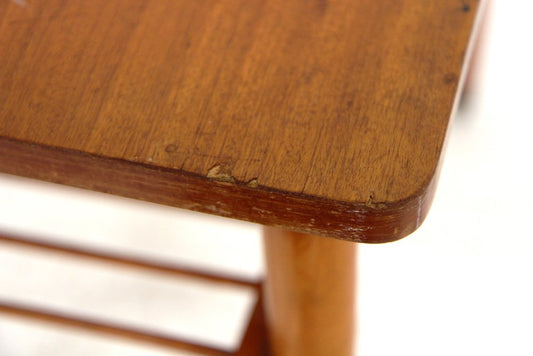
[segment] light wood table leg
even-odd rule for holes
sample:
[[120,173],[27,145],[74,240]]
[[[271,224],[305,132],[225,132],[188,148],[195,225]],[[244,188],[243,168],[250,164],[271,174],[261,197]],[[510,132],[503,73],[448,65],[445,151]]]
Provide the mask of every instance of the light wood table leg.
[[264,304],[271,351],[274,356],[322,355],[348,356],[353,354],[355,323],[354,324],[356,257],[356,244],[328,238],[292,232],[276,228],[264,227],[264,236],[267,270],[264,288]]

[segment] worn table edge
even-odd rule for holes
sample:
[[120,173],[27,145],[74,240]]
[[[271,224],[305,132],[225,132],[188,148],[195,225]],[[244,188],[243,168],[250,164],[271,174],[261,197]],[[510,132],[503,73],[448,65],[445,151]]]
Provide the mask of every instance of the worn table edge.
[[0,171],[4,173],[82,188],[165,205],[287,229],[300,232],[319,235],[357,242],[378,243],[395,241],[410,234],[417,229],[426,217],[434,194],[438,172],[415,194],[396,202],[354,202],[336,201],[319,197],[282,191],[262,186],[251,187],[244,182],[225,182],[182,171],[163,168],[140,163],[99,156],[72,150],[24,142],[6,137],[0,137]]

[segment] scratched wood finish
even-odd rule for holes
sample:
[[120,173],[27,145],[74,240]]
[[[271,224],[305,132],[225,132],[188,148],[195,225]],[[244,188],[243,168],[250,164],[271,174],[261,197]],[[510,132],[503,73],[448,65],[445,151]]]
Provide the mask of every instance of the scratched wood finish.
[[461,84],[462,70],[479,5],[475,0],[452,1],[394,0],[381,1],[273,0],[194,1],[176,0],[100,0],[84,1],[44,0],[8,1],[0,1],[0,171],[261,223],[293,230],[357,241],[380,242],[399,239],[417,228],[426,215],[433,193],[447,128]]

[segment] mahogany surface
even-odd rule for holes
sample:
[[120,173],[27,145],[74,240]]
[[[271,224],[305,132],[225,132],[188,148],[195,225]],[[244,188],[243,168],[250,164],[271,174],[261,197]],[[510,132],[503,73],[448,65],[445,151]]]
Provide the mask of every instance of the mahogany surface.
[[146,0],[134,2],[123,0],[66,1],[62,0],[0,1],[0,171],[280,227],[301,232],[363,242],[384,242],[398,239],[417,229],[426,215],[434,190],[449,121],[454,109],[479,1],[367,0],[230,0],[226,1]]

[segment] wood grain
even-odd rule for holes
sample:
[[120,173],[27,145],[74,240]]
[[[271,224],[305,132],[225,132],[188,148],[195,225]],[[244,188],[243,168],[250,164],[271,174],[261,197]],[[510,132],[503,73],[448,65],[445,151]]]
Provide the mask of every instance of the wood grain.
[[348,356],[353,355],[355,331],[355,298],[356,244],[292,232],[280,229],[266,227],[264,237],[267,272],[264,287],[264,302],[269,338],[272,354],[276,356],[295,355],[318,356],[325,355]]
[[403,0],[374,1],[280,0],[187,1],[183,0],[103,1],[28,0],[24,2],[0,1],[0,171],[306,232],[356,241],[380,242],[398,239],[415,230],[424,218],[432,198],[448,124],[455,105],[479,2]]

